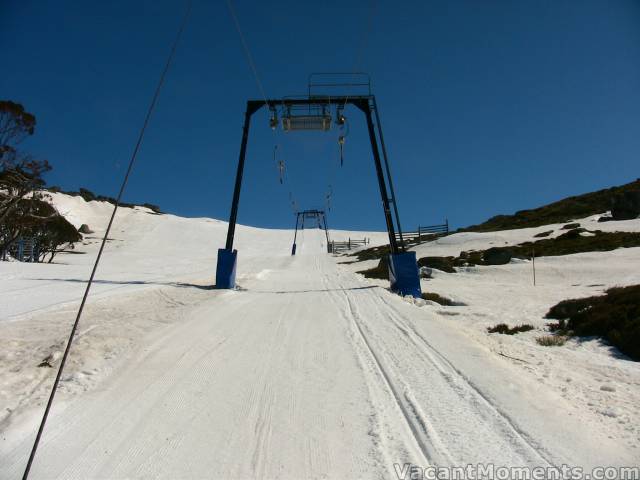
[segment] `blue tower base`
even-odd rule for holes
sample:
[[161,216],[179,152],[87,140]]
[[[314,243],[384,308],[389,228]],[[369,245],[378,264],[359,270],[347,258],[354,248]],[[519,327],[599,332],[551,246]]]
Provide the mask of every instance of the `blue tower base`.
[[219,249],[218,252],[216,276],[216,289],[231,289],[235,288],[237,254],[237,250]]
[[295,243],[294,243],[292,247],[292,250],[291,255],[295,255],[296,253],[296,251],[297,247]]
[[416,252],[411,251],[389,255],[389,278],[392,291],[403,296],[410,295],[416,298],[421,297],[421,290],[418,267],[416,259]]

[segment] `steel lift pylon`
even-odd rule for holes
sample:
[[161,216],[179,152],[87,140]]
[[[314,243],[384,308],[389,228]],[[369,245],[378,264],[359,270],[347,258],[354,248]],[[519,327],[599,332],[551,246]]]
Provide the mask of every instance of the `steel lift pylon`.
[[296,255],[297,245],[296,241],[298,229],[304,230],[305,226],[305,219],[316,220],[318,228],[324,229],[327,243],[327,250],[330,254],[330,243],[328,229],[325,212],[322,210],[313,209],[315,210],[307,210],[296,212],[296,224],[292,249],[292,255]]
[[[322,114],[314,115],[307,114],[296,122],[287,121],[288,128],[299,125],[301,129],[326,129],[325,120],[327,113],[334,104],[338,109],[343,109],[348,105],[354,106],[363,113],[366,121],[387,229],[390,249],[389,260],[389,278],[392,291],[404,295],[421,296],[421,290],[415,252],[405,251],[393,186],[380,123],[380,119],[374,95],[334,96],[321,96],[309,95],[308,97],[296,98],[249,100],[246,109],[238,164],[225,247],[219,249],[216,276],[216,287],[224,289],[235,288],[237,252],[233,246],[250,125],[253,114],[265,106],[274,112],[279,108],[285,112],[295,111],[296,108],[305,107],[310,111],[314,109],[321,110]],[[381,146],[385,161],[385,171],[383,168],[380,153]],[[393,203],[396,223],[390,211]],[[396,238],[396,224],[399,237],[399,242]],[[289,120],[296,115],[289,113]],[[375,126],[373,118],[374,113],[377,121]]]

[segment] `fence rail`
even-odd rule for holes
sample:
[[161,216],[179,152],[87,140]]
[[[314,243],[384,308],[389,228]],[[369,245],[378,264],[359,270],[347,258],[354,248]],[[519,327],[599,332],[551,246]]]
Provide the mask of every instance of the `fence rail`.
[[[420,243],[435,235],[447,235],[449,232],[449,227],[448,220],[445,220],[445,224],[425,226],[418,226],[417,230],[402,232],[402,240],[405,242],[415,242]],[[400,242],[400,234],[396,232],[396,240]]]
[[361,246],[365,246],[370,243],[370,239],[366,238],[362,239],[352,239],[350,238],[346,241],[337,242],[335,241],[331,241],[328,246],[329,250],[329,253],[338,253],[352,249]]

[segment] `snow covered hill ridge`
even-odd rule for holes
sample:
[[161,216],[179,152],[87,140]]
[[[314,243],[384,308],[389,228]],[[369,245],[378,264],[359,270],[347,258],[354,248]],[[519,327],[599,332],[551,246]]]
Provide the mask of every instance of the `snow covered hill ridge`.
[[[119,208],[97,275],[97,280],[92,289],[93,297],[197,280],[212,287],[215,279],[217,249],[224,246],[228,225],[226,221],[208,218],[186,218],[168,214],[159,215],[144,206]],[[8,318],[62,303],[76,301],[83,290],[83,283],[88,276],[113,208],[111,203],[104,201],[85,201],[82,197],[50,192],[50,200],[61,215],[77,228],[86,223],[93,233],[84,235],[84,239],[70,252],[61,254],[49,268],[37,265],[0,262],[5,274],[0,284],[15,294],[12,300],[0,306],[0,318]],[[236,230],[235,247],[239,250],[238,277],[241,281],[251,258],[267,255],[290,256],[293,230],[264,229],[238,225]],[[387,237],[385,233],[376,232],[331,231],[335,240],[368,237],[373,245],[381,244]],[[56,284],[55,291],[50,290]]]
[[[601,294],[610,287],[640,284],[640,247],[536,258],[536,286],[532,280],[532,261],[517,259],[503,265],[459,267],[454,274],[432,269],[432,276],[421,280],[423,290],[451,299],[453,306],[400,298],[387,290],[388,283],[354,273],[376,265],[377,259],[354,263],[355,257],[327,255],[324,234],[316,229],[299,232],[297,256],[290,256],[293,231],[237,226],[238,291],[213,290],[217,249],[224,244],[227,222],[204,218],[188,219],[135,206],[118,212],[33,471],[34,478],[397,478],[395,464],[456,466],[481,463],[530,466],[569,465],[636,465],[640,454],[640,363],[631,361],[598,338],[570,339],[561,347],[541,346],[535,339],[549,334],[545,313],[560,300]],[[76,227],[86,224],[93,230],[73,252],[58,256],[52,265],[0,261],[0,479],[20,476],[62,350],[113,205],[52,192],[53,205]],[[419,257],[456,256],[465,251],[520,244],[552,229],[549,239],[564,233],[565,222],[513,230],[456,233],[413,247]],[[640,232],[640,219],[598,223],[599,214],[571,220],[586,230]],[[373,246],[386,244],[386,232],[330,231],[333,239],[370,237]],[[530,324],[534,329],[515,335],[488,334],[487,329],[498,324]]]

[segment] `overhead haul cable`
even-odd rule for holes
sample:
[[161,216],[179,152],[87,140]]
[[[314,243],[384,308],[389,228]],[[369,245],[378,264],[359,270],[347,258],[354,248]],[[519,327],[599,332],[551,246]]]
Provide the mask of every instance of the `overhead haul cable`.
[[128,181],[150,119],[154,110],[168,71],[175,55],[176,50],[190,15],[193,1],[188,0],[186,10],[181,22],[178,32],[172,46],[164,68],[160,76],[156,89],[149,106],[141,129],[131,156],[127,170],[123,180],[106,230],[104,235],[83,296],[63,354],[36,437],[22,478],[26,480],[29,475],[55,395],[66,362],[68,357],[74,336],[78,326],[107,240]]
[[[226,3],[242,45],[247,62],[253,74],[256,83],[266,106],[270,107],[267,96],[249,45],[244,35],[236,12],[234,7],[233,0],[226,0]],[[276,140],[273,153],[273,161],[278,171],[279,183],[283,185],[285,178],[285,161],[278,157],[278,149],[279,145],[277,141],[278,136],[277,121],[275,114],[270,121],[272,131]],[[293,195],[289,190],[289,196],[295,214],[297,207],[296,201],[292,199]]]

